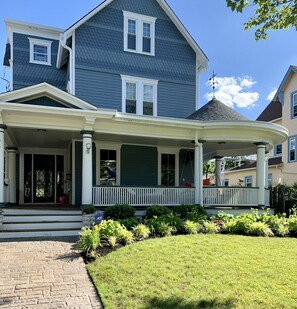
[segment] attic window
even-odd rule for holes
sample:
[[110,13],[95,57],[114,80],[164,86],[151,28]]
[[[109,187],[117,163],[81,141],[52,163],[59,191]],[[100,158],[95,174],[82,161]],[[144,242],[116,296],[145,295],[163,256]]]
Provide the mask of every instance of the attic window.
[[40,64],[45,65],[51,65],[51,47],[52,41],[43,40],[32,38],[28,38],[30,43],[30,63]]
[[138,53],[143,54],[154,56],[155,54],[155,24],[156,18],[125,11],[123,11],[124,17],[124,50],[130,52]]

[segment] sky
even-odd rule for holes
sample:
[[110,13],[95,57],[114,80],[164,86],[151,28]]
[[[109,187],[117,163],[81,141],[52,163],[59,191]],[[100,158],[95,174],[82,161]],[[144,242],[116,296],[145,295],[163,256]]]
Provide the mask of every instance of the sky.
[[[269,103],[290,65],[297,65],[297,33],[295,29],[272,31],[268,31],[268,40],[255,42],[253,30],[244,30],[243,24],[253,13],[253,7],[243,14],[233,13],[226,5],[226,0],[166,0],[172,9],[207,56],[209,60],[209,69],[200,76],[200,94],[199,107],[205,104],[214,96],[208,82],[214,71],[216,75],[216,98],[237,111],[251,120],[256,119]],[[4,22],[5,18],[18,20],[66,29],[103,1],[97,0],[53,0],[45,2],[37,0],[0,0],[0,60],[2,64],[7,36]],[[0,66],[0,77],[9,78],[9,72]],[[5,91],[5,82],[0,78],[0,93]]]

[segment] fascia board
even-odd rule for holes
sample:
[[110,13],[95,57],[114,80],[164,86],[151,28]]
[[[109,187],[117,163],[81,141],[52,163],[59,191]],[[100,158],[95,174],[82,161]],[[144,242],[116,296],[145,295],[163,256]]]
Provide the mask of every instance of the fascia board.
[[283,89],[285,86],[291,74],[294,73],[295,73],[296,75],[297,71],[295,67],[291,65],[287,71],[278,89],[277,90],[277,91],[273,99],[273,101],[276,100],[279,95],[279,93],[283,91]]

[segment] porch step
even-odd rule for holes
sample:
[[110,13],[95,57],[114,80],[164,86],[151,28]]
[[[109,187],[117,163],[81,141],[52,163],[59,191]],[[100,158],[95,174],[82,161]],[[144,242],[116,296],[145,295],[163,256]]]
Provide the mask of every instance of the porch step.
[[81,211],[78,209],[49,209],[3,208],[3,214],[4,214],[2,226],[0,226],[0,239],[12,238],[41,237],[73,236],[77,236],[83,225]]

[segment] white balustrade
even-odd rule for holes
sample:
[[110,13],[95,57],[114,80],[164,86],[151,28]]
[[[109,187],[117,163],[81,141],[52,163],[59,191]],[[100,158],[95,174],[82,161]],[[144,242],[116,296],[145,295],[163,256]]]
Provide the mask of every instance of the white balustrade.
[[[133,187],[104,186],[100,187],[93,187],[93,204],[96,206],[109,206],[117,204],[128,204],[132,206],[138,206],[161,205],[172,206],[184,204],[194,204],[194,188],[182,187]],[[258,206],[258,188],[238,187],[204,187],[203,192],[204,206],[253,206],[251,207]],[[269,207],[269,190],[266,190],[265,205]]]

